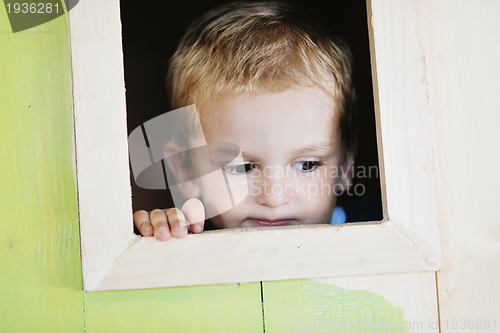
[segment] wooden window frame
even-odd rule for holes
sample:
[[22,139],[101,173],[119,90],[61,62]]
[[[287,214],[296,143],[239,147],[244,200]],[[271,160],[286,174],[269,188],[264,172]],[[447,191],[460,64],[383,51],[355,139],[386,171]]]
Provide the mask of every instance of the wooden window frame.
[[[85,291],[150,288],[259,281],[440,270],[441,254],[437,219],[433,161],[425,65],[417,32],[418,12],[413,1],[372,0],[367,2],[371,52],[384,217],[384,221],[338,225],[321,225],[217,230],[162,242],[134,235],[133,230],[127,135],[121,28],[118,0],[84,0],[69,13],[73,80],[73,91],[83,278]],[[393,7],[405,7],[394,11],[412,13],[403,17],[391,14]]]

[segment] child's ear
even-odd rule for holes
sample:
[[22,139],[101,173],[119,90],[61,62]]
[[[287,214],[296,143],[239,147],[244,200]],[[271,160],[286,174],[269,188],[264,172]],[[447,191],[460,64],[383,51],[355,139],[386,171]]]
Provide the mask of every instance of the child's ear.
[[164,160],[169,170],[167,170],[175,179],[177,187],[185,199],[195,198],[199,198],[201,194],[201,190],[196,181],[192,180],[191,177],[190,163],[182,158],[167,158],[181,152],[181,150],[179,146],[173,142],[169,141],[165,143],[163,153],[165,160]]

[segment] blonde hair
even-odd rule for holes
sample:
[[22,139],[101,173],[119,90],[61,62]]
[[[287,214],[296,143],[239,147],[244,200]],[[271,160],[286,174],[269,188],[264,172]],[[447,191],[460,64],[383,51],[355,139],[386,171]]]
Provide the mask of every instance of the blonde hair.
[[195,104],[199,111],[206,103],[226,95],[244,93],[253,94],[279,92],[295,86],[318,87],[323,90],[330,99],[336,102],[344,150],[351,150],[354,141],[352,137],[353,127],[353,109],[354,94],[351,81],[351,54],[346,45],[315,24],[303,18],[300,12],[289,6],[275,2],[246,3],[236,2],[218,8],[207,13],[191,24],[180,43],[170,62],[167,80],[167,87],[172,109]]

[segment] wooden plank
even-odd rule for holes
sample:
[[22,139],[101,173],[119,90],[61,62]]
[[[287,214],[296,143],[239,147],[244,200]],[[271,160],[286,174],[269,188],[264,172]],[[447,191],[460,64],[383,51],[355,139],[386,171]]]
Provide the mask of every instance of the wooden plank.
[[300,278],[304,276],[314,277],[382,273],[431,270],[438,269],[434,261],[423,262],[414,249],[404,242],[389,227],[394,225],[390,221],[380,224],[373,224],[330,226],[262,228],[258,228],[241,231],[236,230],[214,231],[161,242],[151,238],[142,238],[117,259],[105,278],[90,290],[132,289],[141,281],[141,288],[162,287],[199,284],[247,282],[258,280],[274,280]]
[[437,228],[437,218],[433,160],[425,66],[420,46],[417,40],[416,33],[418,26],[417,9],[413,0],[372,0],[367,3],[368,10],[373,80],[377,126],[379,141],[379,156],[381,156],[381,172],[383,195],[386,199],[388,219],[401,226],[413,240],[433,250],[436,256],[440,256],[439,232]]
[[68,23],[65,15],[43,25],[13,34],[10,29],[5,7],[0,5],[0,231],[0,332],[83,332],[84,327],[76,182],[74,166],[74,141]]
[[325,332],[375,332],[379,331],[388,332],[439,332],[434,272],[425,273],[370,275],[365,276],[326,278],[311,280],[297,280],[270,282],[263,282],[263,292],[265,327],[267,333],[301,330],[311,330]]
[[[436,173],[436,186],[438,193],[438,209],[443,248],[443,269],[438,275],[439,304],[441,321],[441,332],[498,332],[500,328],[500,286],[498,282],[498,264],[500,260],[500,225],[499,221],[500,181],[500,151],[498,147],[500,140],[500,61],[500,22],[500,3],[496,1],[441,1],[420,1],[421,37],[427,72]],[[484,323],[489,319],[489,327]]]
[[[402,308],[404,312],[402,320],[398,322],[394,322],[392,326],[396,328],[403,327],[411,332],[439,332],[438,310],[437,303],[436,277],[434,272],[424,272],[420,273],[389,274],[364,276],[327,278],[317,279],[315,281],[335,286],[352,291],[357,290],[368,291],[385,298],[391,305]],[[366,319],[362,318],[364,324]]]
[[77,151],[78,185],[82,242],[83,274],[84,285],[91,284],[93,279],[100,276],[102,270],[129,246],[129,240],[133,240],[133,232],[126,121],[125,95],[121,38],[121,27],[118,0],[109,0],[101,1],[89,0],[80,2],[70,13],[71,51],[73,70],[73,81]]
[[85,304],[86,328],[88,332],[110,332],[114,331],[126,333],[147,332],[243,332],[255,333],[263,331],[262,308],[261,303],[260,282],[247,284],[205,286],[183,287],[162,289],[92,292],[85,292]]

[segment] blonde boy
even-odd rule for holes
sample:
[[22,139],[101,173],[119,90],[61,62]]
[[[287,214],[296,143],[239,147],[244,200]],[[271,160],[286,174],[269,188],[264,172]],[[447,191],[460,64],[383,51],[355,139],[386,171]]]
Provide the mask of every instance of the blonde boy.
[[[173,110],[194,104],[199,114],[204,139],[208,142],[229,142],[240,146],[244,162],[222,166],[230,179],[243,176],[250,190],[244,200],[233,208],[212,218],[211,223],[218,228],[255,227],[344,222],[335,207],[338,189],[347,189],[350,185],[349,173],[337,172],[352,164],[354,146],[353,125],[353,91],[351,85],[350,53],[345,45],[311,22],[302,17],[300,11],[280,3],[269,2],[265,3],[233,3],[214,10],[192,23],[171,60],[167,81],[167,87]],[[139,211],[134,214],[134,223],[143,236],[154,236],[159,240],[185,237],[188,224],[194,234],[203,231],[205,211],[201,200],[212,185],[201,179],[179,189],[187,200],[182,209],[174,208],[149,212]],[[177,180],[187,177],[190,169],[168,164]],[[167,141],[165,148],[170,154],[187,149]],[[199,146],[203,136],[198,133],[189,142],[194,147]]]

